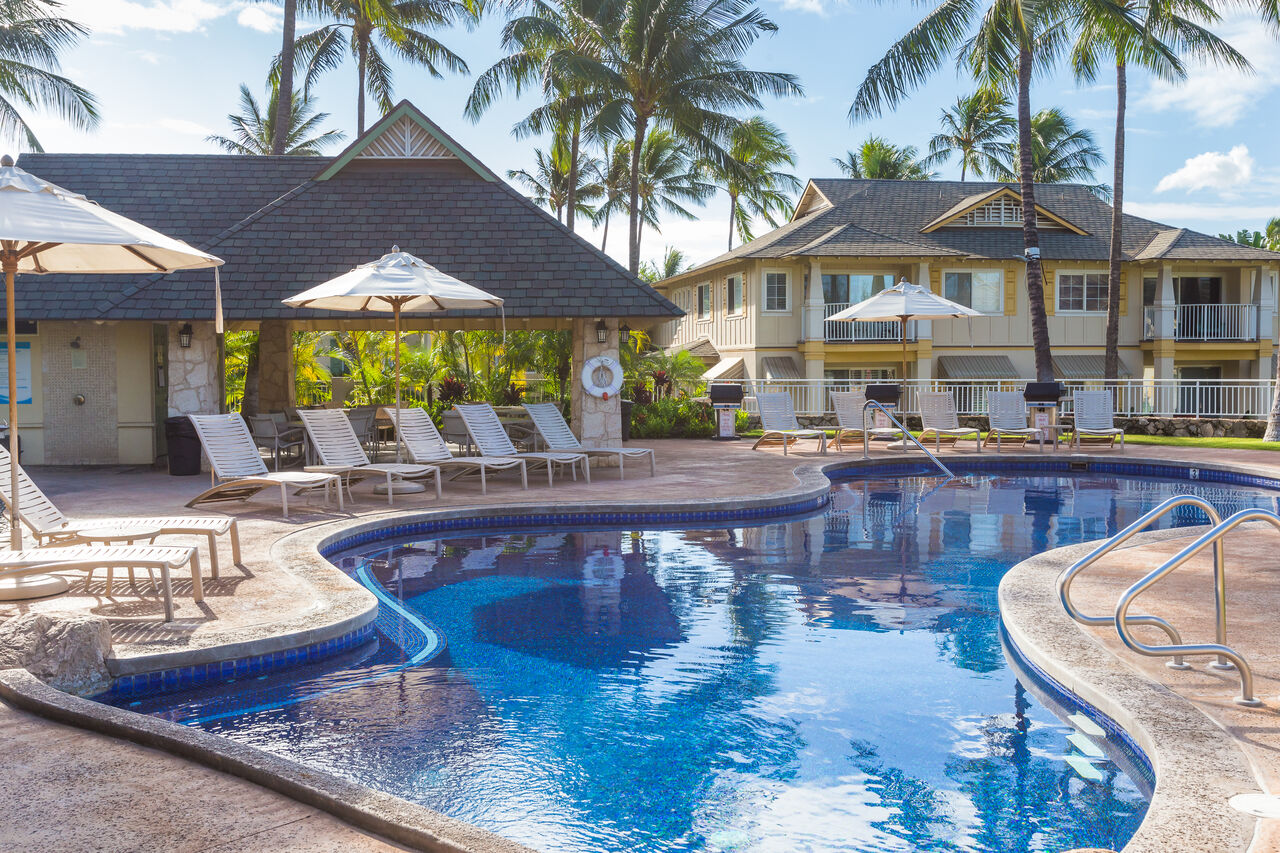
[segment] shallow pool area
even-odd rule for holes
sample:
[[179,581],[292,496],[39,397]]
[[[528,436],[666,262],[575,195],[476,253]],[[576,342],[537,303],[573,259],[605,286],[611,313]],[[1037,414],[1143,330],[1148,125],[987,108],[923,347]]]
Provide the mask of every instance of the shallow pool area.
[[[329,557],[382,596],[376,640],[337,659],[180,692],[104,697],[116,705],[181,721],[349,777],[546,851],[643,850],[1056,850],[1073,847],[1122,847],[1143,817],[1153,781],[1143,759],[1116,732],[1081,740],[1083,723],[1067,721],[1051,684],[1018,681],[1002,647],[995,590],[1005,570],[1033,553],[1108,535],[1173,493],[1197,493],[1227,512],[1251,506],[1276,507],[1276,493],[1248,487],[1103,474],[996,472],[950,481],[911,475],[837,481],[825,512],[763,523],[540,527],[390,539]],[[1178,525],[1204,523],[1189,509],[1170,520]]]

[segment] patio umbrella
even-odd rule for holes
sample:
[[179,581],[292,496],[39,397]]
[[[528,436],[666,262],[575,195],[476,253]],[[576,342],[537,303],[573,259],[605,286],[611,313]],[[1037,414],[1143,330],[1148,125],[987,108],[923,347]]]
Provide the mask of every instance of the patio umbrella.
[[[0,158],[0,264],[5,276],[6,300],[10,450],[12,460],[18,460],[18,420],[15,305],[15,277],[16,273],[41,274],[149,274],[212,267],[222,264],[222,260],[108,210],[85,198],[41,179],[15,166],[11,157]],[[17,465],[11,470],[10,544],[13,549],[21,549],[22,539],[17,513],[19,500]]]
[[400,336],[402,311],[423,312],[499,307],[503,305],[502,299],[448,275],[422,260],[394,246],[392,252],[284,301],[290,307],[363,312],[372,311],[393,312],[395,335],[395,399],[398,461],[401,455],[398,434],[401,396]]
[[832,315],[827,321],[901,321],[902,369],[901,379],[905,384],[907,371],[906,324],[908,319],[935,319],[964,316],[982,316],[981,312],[934,294],[924,287],[910,283],[903,279],[896,285]]

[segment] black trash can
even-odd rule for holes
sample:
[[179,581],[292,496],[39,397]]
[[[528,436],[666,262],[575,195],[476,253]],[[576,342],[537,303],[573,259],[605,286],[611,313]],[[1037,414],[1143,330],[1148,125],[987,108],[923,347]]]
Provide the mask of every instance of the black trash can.
[[165,419],[165,432],[169,473],[174,476],[184,476],[199,475],[201,467],[201,444],[193,424],[187,416],[176,416]]
[[633,401],[625,399],[621,399],[621,436],[623,441],[630,441]]

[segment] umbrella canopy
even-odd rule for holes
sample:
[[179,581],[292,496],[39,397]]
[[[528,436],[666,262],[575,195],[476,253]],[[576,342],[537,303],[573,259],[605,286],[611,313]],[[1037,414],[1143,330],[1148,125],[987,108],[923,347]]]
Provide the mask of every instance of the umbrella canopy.
[[[18,421],[14,274],[18,273],[95,273],[146,274],[220,266],[220,259],[112,212],[81,196],[41,179],[15,166],[11,157],[0,158],[0,267],[5,273],[8,362],[9,436],[12,459],[18,460]],[[17,466],[13,464],[11,490],[14,506],[10,507],[10,547],[20,549],[22,539],[16,506],[20,499],[17,478]]]

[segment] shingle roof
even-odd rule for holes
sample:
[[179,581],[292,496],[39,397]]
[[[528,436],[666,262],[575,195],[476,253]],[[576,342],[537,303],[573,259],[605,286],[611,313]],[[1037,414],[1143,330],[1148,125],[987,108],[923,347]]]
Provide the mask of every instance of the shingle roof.
[[[1024,246],[1020,227],[945,227],[923,234],[930,224],[1006,188],[1018,192],[1018,184],[969,181],[896,181],[849,179],[814,179],[810,184],[832,203],[694,268],[700,270],[740,258],[777,258],[811,255],[934,257],[956,256],[995,259],[1022,259]],[[1036,186],[1037,206],[1089,233],[1080,235],[1064,229],[1041,229],[1040,234],[1042,257],[1047,260],[1106,261],[1109,255],[1111,207],[1085,186],[1065,184]],[[1127,260],[1162,258],[1280,262],[1280,255],[1125,214],[1122,252]],[[1174,234],[1166,247],[1157,239],[1167,232]]]
[[[88,197],[113,210],[224,258],[221,274],[225,317],[231,321],[344,315],[288,308],[281,300],[400,246],[452,275],[504,298],[506,317],[564,318],[601,316],[662,319],[681,315],[681,310],[501,181],[489,181],[457,162],[354,162],[326,181],[313,179],[329,160],[306,157],[199,155],[23,154],[19,165],[32,173]],[[213,281],[209,270],[161,276],[19,276],[17,313],[24,319],[195,319],[213,316]],[[437,317],[497,316],[491,309],[433,315]]]

